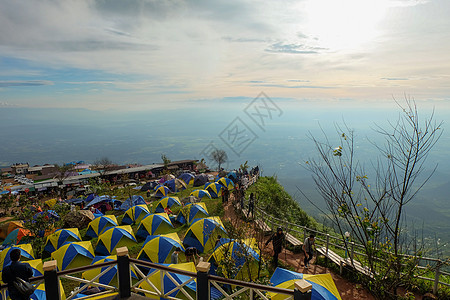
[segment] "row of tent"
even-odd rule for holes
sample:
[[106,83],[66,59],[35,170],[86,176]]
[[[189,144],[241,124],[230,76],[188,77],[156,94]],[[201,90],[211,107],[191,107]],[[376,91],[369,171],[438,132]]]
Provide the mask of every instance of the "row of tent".
[[[221,194],[222,189],[225,187],[230,190],[234,188],[234,183],[232,179],[225,177],[217,178],[217,182],[208,182],[208,175],[204,174],[197,175],[196,177],[189,173],[184,173],[180,175],[179,179],[172,179],[160,184],[156,182],[150,182],[143,186],[140,190],[152,190],[155,192],[154,196],[158,198],[168,197],[170,193],[174,193],[186,188],[186,185],[196,181],[193,179],[200,178],[197,183],[202,182],[202,184],[197,186],[203,186],[203,189],[194,190],[190,195],[201,199],[205,197],[210,198],[218,198]],[[88,203],[84,206],[87,207],[93,206],[97,208],[106,203],[112,209],[122,210],[124,211],[135,205],[146,204],[146,203],[142,196],[134,195],[123,202],[107,195],[98,196],[91,194],[86,198],[77,198],[65,200],[66,203],[73,204]]]
[[[213,275],[223,261],[232,258],[235,264],[235,274],[233,278],[241,280],[246,278],[247,270],[252,269],[253,274],[256,274],[257,264],[260,258],[257,252],[252,247],[253,241],[238,242],[227,239],[221,239],[208,260],[212,265],[211,271]],[[277,267],[269,282],[274,286],[293,290],[295,280],[304,279],[312,285],[312,300],[341,300],[339,293],[330,274],[311,275],[298,273]],[[196,272],[194,263],[167,264],[173,249],[182,247],[176,232],[172,234],[148,237],[137,258],[160,263],[169,267],[192,272]],[[153,284],[143,281],[139,287],[146,290],[154,291],[154,287],[163,287],[166,293],[172,291],[175,287],[172,278],[179,284],[185,284],[187,291],[191,296],[195,298],[196,288],[195,280],[190,282],[190,277],[171,272],[166,273],[162,278],[159,270],[153,269],[142,269],[138,271],[131,267],[131,277],[137,280],[139,272],[143,272],[149,276],[148,280]],[[14,248],[21,249],[22,261],[30,265],[33,271],[33,276],[43,275],[42,260],[33,258],[33,252],[30,245],[18,245],[0,253],[4,265],[8,265],[9,252]],[[81,278],[88,280],[98,277],[95,281],[105,285],[117,284],[117,267],[116,265],[99,277],[108,267],[93,269],[83,272]],[[117,260],[116,255],[104,256],[90,256],[83,251],[85,259],[75,256],[77,263],[67,265],[72,268],[76,266],[91,265]],[[41,283],[30,299],[45,299],[45,288]],[[74,249],[88,249],[87,244],[83,245],[78,242],[66,244],[68,252]],[[212,289],[211,295],[214,300],[224,296],[216,289]],[[284,299],[285,295],[269,293],[270,299]],[[170,294],[171,297],[177,297],[180,290]],[[253,259],[244,259],[244,252]],[[161,279],[165,282],[161,286]],[[78,297],[85,296],[79,293]],[[62,286],[60,290],[64,293]]]
[[[204,202],[195,203],[191,203],[187,205],[181,210],[177,217],[170,218],[165,212],[165,208],[172,208],[175,206],[183,206],[177,197],[163,197],[156,205],[154,214],[151,214],[146,204],[135,205],[126,210],[122,219],[122,225],[140,224],[136,235],[143,238],[150,234],[151,235],[161,233],[165,233],[173,227],[171,222],[176,219],[180,223],[186,223],[191,224],[194,220],[202,218],[209,217],[209,213]],[[4,246],[26,242],[31,235],[29,230],[23,228],[22,222],[16,221],[12,221],[3,228],[2,232],[9,233],[3,242]],[[100,213],[94,215],[98,217],[92,221],[88,226],[86,235],[90,237],[95,238],[106,229],[110,227],[117,226],[117,218],[113,215],[104,215]],[[43,249],[49,253],[54,250],[47,247]],[[56,218],[58,214],[49,216]]]

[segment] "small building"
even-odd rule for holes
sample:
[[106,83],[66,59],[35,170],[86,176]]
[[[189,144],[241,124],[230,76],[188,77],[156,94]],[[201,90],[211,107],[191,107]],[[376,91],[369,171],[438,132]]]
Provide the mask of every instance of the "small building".
[[17,163],[11,166],[12,172],[13,174],[17,174],[24,175],[28,173],[29,165],[28,163]]

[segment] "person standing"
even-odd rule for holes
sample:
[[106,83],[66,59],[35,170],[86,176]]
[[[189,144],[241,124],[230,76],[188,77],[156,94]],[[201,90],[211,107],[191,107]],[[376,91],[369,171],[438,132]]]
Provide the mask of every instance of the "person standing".
[[222,201],[223,203],[227,203],[228,202],[229,192],[228,188],[224,186],[222,192]]
[[313,247],[315,244],[315,237],[312,233],[308,238],[306,238],[302,247],[305,256],[304,261],[304,267],[307,268],[309,267],[309,262],[313,257],[314,252],[313,251]]
[[252,192],[250,195],[249,202],[249,206],[248,215],[247,217],[248,219],[251,213],[252,217],[254,217],[254,206],[255,202],[254,195]]
[[271,241],[272,241],[273,249],[273,259],[275,267],[279,266],[278,265],[278,257],[279,253],[281,253],[283,245],[284,245],[285,241],[285,236],[281,227],[278,227],[276,233],[272,235],[269,239],[265,244],[266,246]]
[[178,264],[178,255],[181,250],[181,249],[177,247],[173,253],[172,252],[171,259],[171,264]]
[[16,249],[11,250],[10,254],[11,264],[4,268],[2,274],[2,278],[3,282],[7,283],[8,287],[9,295],[12,300],[26,300],[30,299],[30,297],[22,294],[15,288],[14,283],[16,276],[22,279],[25,281],[29,282],[29,278],[33,276],[33,272],[29,264],[20,263],[21,252],[19,248],[14,248]]

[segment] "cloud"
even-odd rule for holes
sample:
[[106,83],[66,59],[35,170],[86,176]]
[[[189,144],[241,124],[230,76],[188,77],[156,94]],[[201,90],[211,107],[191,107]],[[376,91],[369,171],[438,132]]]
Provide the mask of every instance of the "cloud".
[[4,101],[0,101],[0,108],[9,107],[15,107],[18,105],[7,103],[9,102]]
[[292,80],[287,80],[287,82],[306,82],[304,83],[309,82],[311,81],[307,80],[302,80],[290,79]]
[[53,82],[49,81],[41,80],[26,80],[22,81],[0,81],[0,87],[6,87],[25,86],[36,86],[53,85]]
[[430,2],[430,0],[389,0],[389,3],[391,7],[405,7],[421,5],[426,4]]
[[242,43],[266,43],[271,40],[266,39],[256,38],[235,38],[228,36],[226,36],[222,38],[222,39],[229,42]]
[[295,89],[334,89],[335,87],[328,86],[324,86],[306,85],[291,85],[273,84],[260,84],[258,85],[253,85],[251,86],[270,87],[280,88]]
[[280,42],[278,42],[271,45],[267,48],[265,50],[266,52],[277,53],[298,54],[315,54],[319,53],[320,50],[327,50],[324,48],[307,46],[303,44],[287,44]]
[[390,78],[388,77],[384,77],[380,79],[384,80],[393,81],[398,81],[409,80],[409,78],[400,78],[392,77]]

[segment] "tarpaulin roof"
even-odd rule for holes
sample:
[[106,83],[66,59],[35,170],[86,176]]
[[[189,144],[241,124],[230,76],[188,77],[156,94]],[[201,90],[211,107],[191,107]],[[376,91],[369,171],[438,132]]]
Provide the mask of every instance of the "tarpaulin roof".
[[132,206],[139,205],[143,204],[146,205],[146,203],[143,197],[138,195],[134,195],[130,198],[129,198],[122,203],[119,209],[125,211],[132,207]]

